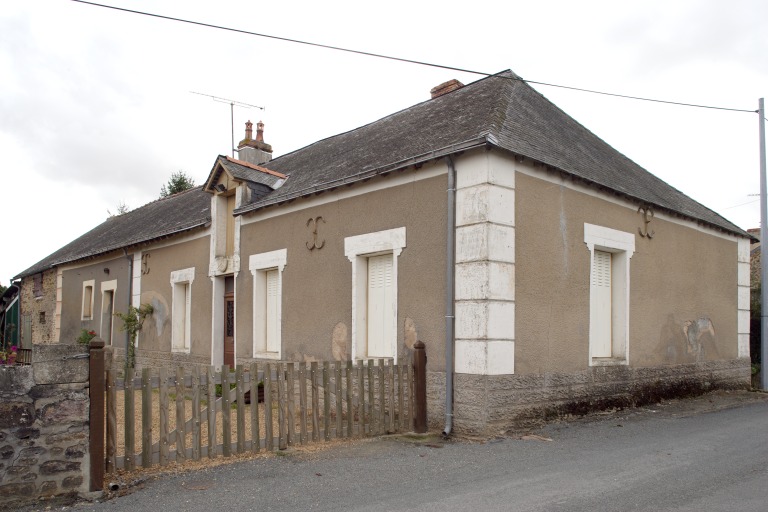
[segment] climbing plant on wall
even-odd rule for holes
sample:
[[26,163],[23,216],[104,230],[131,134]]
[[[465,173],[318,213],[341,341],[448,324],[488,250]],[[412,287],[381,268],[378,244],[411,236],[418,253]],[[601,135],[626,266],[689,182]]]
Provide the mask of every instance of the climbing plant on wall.
[[129,339],[129,345],[127,350],[125,364],[126,368],[135,368],[135,348],[137,336],[142,327],[146,317],[153,313],[153,307],[149,304],[143,304],[138,308],[130,305],[127,313],[115,313],[115,316],[121,319],[123,323],[121,330],[127,332]]

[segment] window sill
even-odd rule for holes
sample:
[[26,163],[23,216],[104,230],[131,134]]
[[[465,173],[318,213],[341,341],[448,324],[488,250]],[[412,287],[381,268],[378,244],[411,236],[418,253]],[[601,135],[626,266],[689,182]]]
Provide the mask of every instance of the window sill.
[[590,366],[624,366],[628,365],[628,361],[624,358],[592,358],[591,361]]
[[253,359],[261,359],[280,360],[281,357],[279,352],[259,352],[254,354]]

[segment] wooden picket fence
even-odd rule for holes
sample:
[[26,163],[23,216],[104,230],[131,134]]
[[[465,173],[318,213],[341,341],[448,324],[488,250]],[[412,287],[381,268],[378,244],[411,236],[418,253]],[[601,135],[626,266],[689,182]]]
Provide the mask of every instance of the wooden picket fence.
[[[139,377],[129,368],[124,379],[117,379],[114,369],[106,371],[106,472],[152,466],[265,450],[284,449],[290,445],[327,441],[333,439],[371,436],[412,430],[414,418],[414,368],[404,360],[374,359],[355,363],[350,361],[299,363],[256,363],[221,372],[212,367],[194,367],[190,373],[179,367],[173,374],[165,369],[143,369]],[[123,405],[122,414],[118,414],[118,399]],[[137,436],[141,451],[137,451]]]

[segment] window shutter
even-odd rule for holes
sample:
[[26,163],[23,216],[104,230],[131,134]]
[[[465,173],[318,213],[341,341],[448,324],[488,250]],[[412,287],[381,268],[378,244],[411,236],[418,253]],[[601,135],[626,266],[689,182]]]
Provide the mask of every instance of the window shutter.
[[592,357],[612,357],[612,327],[611,320],[612,316],[611,303],[611,253],[595,250],[593,262],[591,285],[593,289],[593,296],[596,303],[595,313],[596,317],[592,325],[594,332],[594,343],[592,351]]
[[390,356],[390,349],[392,338],[395,334],[393,330],[393,317],[392,255],[388,254],[380,256],[368,258],[368,357],[385,357]]
[[266,350],[269,352],[279,352],[279,347],[277,346],[278,334],[280,328],[278,320],[278,302],[279,298],[278,291],[278,270],[271,270],[266,273],[266,309],[265,313],[266,317]]

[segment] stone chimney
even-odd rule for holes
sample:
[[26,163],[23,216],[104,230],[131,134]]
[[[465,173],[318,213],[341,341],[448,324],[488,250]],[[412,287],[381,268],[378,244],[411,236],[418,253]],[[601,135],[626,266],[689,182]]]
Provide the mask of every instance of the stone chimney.
[[261,165],[270,161],[272,156],[272,150],[271,145],[265,143],[263,137],[264,123],[260,121],[257,124],[257,130],[256,139],[253,139],[253,124],[250,120],[246,122],[245,135],[245,139],[239,142],[237,149],[239,159],[255,165]]
[[435,87],[430,90],[432,100],[433,99],[453,91],[463,87],[465,85],[455,79],[453,79],[446,82],[442,83]]

